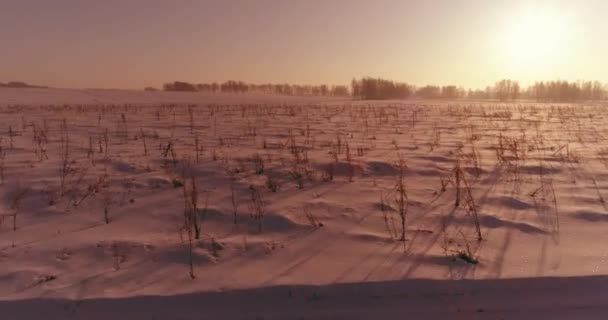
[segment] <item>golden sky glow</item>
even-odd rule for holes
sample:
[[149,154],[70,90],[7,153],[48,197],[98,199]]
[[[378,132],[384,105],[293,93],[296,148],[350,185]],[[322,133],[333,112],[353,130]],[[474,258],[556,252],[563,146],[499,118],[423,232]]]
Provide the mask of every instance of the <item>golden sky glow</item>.
[[2,56],[0,60],[0,81],[16,80],[63,87],[139,88],[174,80],[204,82],[234,79],[255,82],[325,83],[346,84],[354,77],[369,76],[384,77],[416,84],[458,84],[467,87],[483,87],[501,78],[512,78],[527,84],[535,80],[559,79],[572,80],[584,79],[608,82],[608,18],[608,2],[599,0],[565,1],[506,0],[502,1],[465,0],[423,1],[388,0],[369,1],[361,0],[228,0],[206,1],[117,0],[99,1],[77,0],[5,0],[0,11],[0,38],[2,42]]

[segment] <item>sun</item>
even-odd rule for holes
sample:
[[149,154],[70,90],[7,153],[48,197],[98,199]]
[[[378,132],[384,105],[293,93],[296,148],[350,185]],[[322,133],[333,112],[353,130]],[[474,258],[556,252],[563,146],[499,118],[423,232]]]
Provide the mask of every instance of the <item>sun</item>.
[[539,9],[525,12],[513,18],[505,28],[503,36],[499,38],[500,46],[506,60],[506,64],[514,68],[522,69],[538,68],[557,63],[564,55],[568,49],[568,45],[565,36],[568,30],[567,21],[560,15],[549,10],[537,10]]

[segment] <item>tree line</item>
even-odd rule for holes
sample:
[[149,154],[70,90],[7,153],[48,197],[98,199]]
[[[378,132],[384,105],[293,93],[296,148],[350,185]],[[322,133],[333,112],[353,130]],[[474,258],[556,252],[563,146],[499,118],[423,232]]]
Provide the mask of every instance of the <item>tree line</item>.
[[[212,83],[204,83],[196,84],[180,81],[163,84],[163,90],[168,91],[196,92],[223,93],[237,93],[256,92],[270,94],[297,95],[300,96],[350,96],[349,88],[344,85],[308,85],[286,84],[257,84],[247,83],[243,81],[235,81],[231,80],[221,83],[214,82]],[[147,88],[147,90],[153,90],[153,88]]]
[[411,86],[406,83],[401,83],[383,79],[366,77],[359,80],[353,79],[351,83],[352,97],[366,100],[389,99],[404,99],[410,97],[413,91]]
[[[571,82],[559,80],[537,82],[525,88],[521,87],[518,81],[507,79],[500,80],[484,89],[466,89],[460,86],[452,85],[441,86],[429,85],[419,87],[402,82],[397,82],[380,78],[365,77],[360,79],[352,79],[350,87],[343,85],[308,85],[286,84],[255,84],[232,80],[221,83],[216,82],[195,84],[187,82],[179,81],[163,84],[163,91],[175,91],[221,93],[236,93],[255,92],[269,94],[294,95],[301,96],[336,96],[342,97],[351,96],[355,99],[367,100],[400,99],[416,98],[421,99],[463,99],[512,101],[520,99],[535,100],[541,102],[565,102],[603,100],[608,99],[608,88],[599,81],[581,81]],[[146,88],[146,90],[156,90],[153,88]]]
[[603,100],[608,98],[607,88],[601,83],[597,81],[582,81],[578,82],[556,81],[550,81],[546,82],[538,82],[528,88],[526,93],[527,97],[541,101],[548,101],[552,102],[559,101],[567,101],[565,102],[584,100],[584,101],[595,100]]
[[12,82],[4,83],[0,82],[0,87],[13,88],[49,88],[45,86],[31,85],[24,82],[18,81],[10,81]]
[[351,82],[351,93],[354,98],[366,100],[418,98],[423,99],[465,99],[511,101],[519,99],[526,99],[544,102],[568,102],[581,101],[604,100],[608,99],[608,87],[600,82],[596,81],[584,81],[570,82],[561,80],[538,82],[526,88],[522,88],[517,81],[506,79],[498,81],[492,86],[488,86],[484,89],[468,90],[456,85],[438,86],[429,85],[418,87],[404,83],[395,82],[383,79],[366,77],[359,80],[354,78]]

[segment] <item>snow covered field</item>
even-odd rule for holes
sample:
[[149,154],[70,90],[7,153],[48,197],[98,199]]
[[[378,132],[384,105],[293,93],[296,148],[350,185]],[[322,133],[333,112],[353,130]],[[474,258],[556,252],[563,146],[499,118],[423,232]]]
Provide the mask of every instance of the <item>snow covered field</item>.
[[605,106],[450,102],[370,102],[341,99],[253,95],[214,95],[116,90],[0,89],[0,314],[10,319],[366,319],[438,318],[443,319],[603,319],[608,311],[608,232],[608,189],[608,112]]

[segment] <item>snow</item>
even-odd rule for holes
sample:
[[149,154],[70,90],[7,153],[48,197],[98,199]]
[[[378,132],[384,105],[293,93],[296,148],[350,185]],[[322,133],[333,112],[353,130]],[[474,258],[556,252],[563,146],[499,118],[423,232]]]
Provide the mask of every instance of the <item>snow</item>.
[[[316,319],[423,318],[536,319],[603,318],[607,310],[608,237],[606,208],[608,152],[605,146],[607,110],[603,106],[511,104],[459,102],[363,102],[328,98],[121,91],[117,90],[0,89],[0,144],[6,153],[0,196],[0,312],[12,319],[109,319]],[[173,184],[176,179],[189,185],[193,175],[197,185],[201,239],[192,241],[194,280],[189,275],[187,236],[183,231],[185,202],[182,188]],[[395,189],[399,174],[398,158],[405,160],[404,180],[407,192],[406,242],[398,241],[399,218]],[[473,214],[467,207],[467,190],[461,181],[461,205],[455,209],[457,163],[470,189],[484,240],[478,241]],[[251,184],[261,190],[265,206],[261,232],[251,215]],[[66,119],[69,152],[63,197],[61,193],[62,151],[62,126]],[[264,162],[263,172],[257,175],[254,161],[256,153]],[[234,225],[231,184],[235,192],[238,225]],[[20,190],[28,189],[17,209],[11,208]],[[457,256],[465,252],[479,263],[471,265]],[[275,193],[266,187],[268,178],[279,186]],[[104,223],[104,205],[109,207],[109,224]],[[12,230],[15,209],[17,213],[17,230]],[[328,168],[333,168],[333,180],[328,179]],[[103,141],[108,130],[107,153]],[[339,151],[337,163],[331,152]]]

